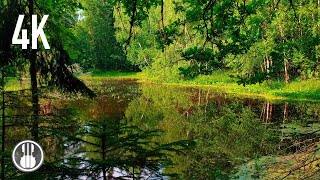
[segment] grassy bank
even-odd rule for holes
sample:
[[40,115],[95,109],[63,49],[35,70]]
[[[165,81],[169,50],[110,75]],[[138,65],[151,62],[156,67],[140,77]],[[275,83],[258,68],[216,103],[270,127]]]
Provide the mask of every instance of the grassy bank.
[[236,78],[230,77],[229,73],[225,72],[215,72],[214,74],[206,76],[202,75],[195,78],[191,80],[163,80],[155,78],[148,78],[145,74],[141,73],[125,72],[101,72],[97,73],[93,73],[88,75],[83,75],[79,77],[84,80],[95,79],[138,79],[142,83],[152,83],[170,85],[180,86],[201,87],[212,88],[218,91],[222,91],[228,93],[236,94],[244,96],[250,96],[261,97],[269,99],[276,99],[299,100],[320,101],[320,79],[298,80],[294,81],[289,84],[286,84],[282,82],[272,81],[274,82],[265,82],[261,84],[249,85],[246,86],[238,85]]
[[[106,79],[141,79],[145,78],[142,73],[132,72],[114,72],[116,71],[110,72],[101,72],[97,71],[93,73],[87,73],[79,75],[77,75],[79,78],[85,81],[95,80],[99,81],[101,78],[101,80]],[[26,89],[30,89],[30,78],[26,78],[25,80],[21,82],[18,78],[12,77],[6,77],[5,82],[5,90],[8,91],[16,91]]]
[[[237,79],[230,77],[227,72],[215,72],[214,74],[207,76],[202,75],[195,78],[191,80],[171,80],[173,79],[165,80],[156,78],[152,78],[148,77],[143,73],[137,72],[94,72],[80,75],[78,77],[83,80],[88,82],[92,80],[98,81],[106,79],[136,79],[142,83],[151,83],[169,85],[178,86],[182,86],[206,88],[210,88],[214,90],[236,95],[241,96],[260,97],[268,99],[281,100],[297,100],[320,101],[320,79],[298,80],[294,81],[289,84],[285,84],[282,82],[265,82],[261,84],[250,85],[244,86],[237,84]],[[8,91],[14,91],[29,88],[30,84],[28,80],[22,84],[15,78],[7,78],[5,90]]]
[[84,80],[93,79],[102,79],[106,78],[115,79],[142,79],[146,78],[143,73],[137,72],[123,72],[113,71],[107,72],[95,71],[91,73],[88,73],[82,74],[78,76],[79,78]]

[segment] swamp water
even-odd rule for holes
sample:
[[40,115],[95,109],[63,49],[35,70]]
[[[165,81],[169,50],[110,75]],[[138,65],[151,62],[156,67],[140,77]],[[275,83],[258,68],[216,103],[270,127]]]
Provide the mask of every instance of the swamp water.
[[260,99],[236,96],[219,92],[209,88],[196,88],[137,83],[133,80],[115,80],[95,81],[89,82],[91,88],[97,93],[97,98],[93,99],[81,98],[67,98],[53,94],[40,99],[39,141],[45,151],[46,159],[44,165],[37,172],[26,174],[18,172],[13,165],[11,159],[11,153],[14,145],[23,140],[32,138],[32,130],[30,93],[26,91],[8,93],[6,97],[5,140],[5,153],[2,153],[4,169],[6,179],[57,179],[166,179],[255,179],[310,178],[318,179],[319,162],[318,146],[320,135],[320,103],[299,101],[271,101]]

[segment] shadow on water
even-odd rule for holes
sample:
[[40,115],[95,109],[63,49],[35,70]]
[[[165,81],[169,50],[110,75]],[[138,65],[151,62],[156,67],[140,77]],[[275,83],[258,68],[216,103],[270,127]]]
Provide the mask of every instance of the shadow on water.
[[[317,177],[319,156],[317,148],[320,137],[320,109],[318,103],[304,102],[268,101],[260,99],[236,97],[209,89],[204,89],[143,84],[139,84],[134,81],[122,80],[91,82],[91,85],[98,95],[97,99],[93,100],[82,98],[63,98],[51,92],[46,92],[51,96],[41,98],[39,129],[40,143],[45,148],[46,160],[41,169],[35,173],[25,174],[17,171],[11,163],[10,154],[15,144],[22,140],[31,138],[31,127],[30,116],[31,112],[30,95],[27,91],[16,92],[6,95],[5,152],[1,154],[5,159],[5,174],[8,179],[12,178],[67,179],[196,179],[225,179],[294,178]],[[274,168],[281,165],[281,170]]]

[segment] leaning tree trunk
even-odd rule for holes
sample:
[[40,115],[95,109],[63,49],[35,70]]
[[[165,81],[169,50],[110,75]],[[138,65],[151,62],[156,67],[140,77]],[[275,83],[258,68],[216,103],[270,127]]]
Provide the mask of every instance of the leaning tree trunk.
[[[30,62],[30,70],[31,82],[32,102],[33,117],[32,120],[32,135],[35,141],[36,140],[37,141],[39,137],[38,134],[38,129],[39,109],[39,94],[37,82],[37,66],[36,68],[37,51],[35,50],[30,48],[30,58],[29,56]],[[30,24],[30,28],[29,32],[32,32],[31,24],[32,20],[32,16],[34,12],[34,1],[32,0],[29,3],[29,8]]]

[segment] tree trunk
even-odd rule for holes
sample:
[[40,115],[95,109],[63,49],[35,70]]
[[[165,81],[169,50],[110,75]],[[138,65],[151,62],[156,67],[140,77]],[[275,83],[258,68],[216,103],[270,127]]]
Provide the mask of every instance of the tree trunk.
[[285,82],[287,85],[290,81],[290,76],[288,70],[288,61],[286,58],[284,61],[284,69],[285,73],[284,71],[285,78]]
[[133,5],[132,14],[130,22],[130,25],[129,36],[126,43],[125,47],[126,55],[127,53],[127,46],[131,45],[130,44],[131,39],[133,35],[133,31],[134,25],[135,20],[137,11],[137,4],[138,4],[137,0],[133,0],[132,4],[133,2]]
[[107,158],[106,159],[107,147],[106,142],[107,138],[105,133],[107,130],[107,128],[105,124],[103,124],[103,126],[102,131],[103,129],[101,140],[102,143],[101,146],[102,159],[103,163],[102,167],[103,179],[106,180],[107,180],[107,173],[106,168],[104,164]]
[[4,157],[5,145],[5,94],[4,75],[4,69],[2,68],[1,82],[2,84],[2,115],[2,142],[1,150],[2,154],[1,159],[1,179],[5,179],[5,161]]
[[284,105],[283,116],[283,121],[286,121],[288,118],[288,104],[286,101]]
[[163,51],[165,54],[165,49],[166,45],[167,37],[165,29],[164,16],[164,0],[162,0],[161,3],[161,24],[162,28],[161,26],[163,33]]
[[270,61],[268,57],[268,55],[266,55],[266,64],[267,62],[266,67],[266,71],[268,74],[269,76],[270,68]]
[[31,52],[30,65],[31,84],[32,100],[33,117],[32,134],[34,140],[38,140],[38,128],[39,110],[39,98],[38,91],[37,78],[36,71],[37,73],[36,66],[36,52],[33,51]]
[[[31,82],[32,102],[33,116],[32,121],[33,119],[32,126],[32,135],[34,140],[37,141],[39,137],[38,133],[38,129],[39,109],[39,95],[37,79],[37,70],[36,63],[37,55],[37,51],[30,48],[30,58],[29,56],[30,62],[30,69],[29,69],[31,78]],[[34,2],[35,1],[31,0],[29,4],[30,27],[29,32],[32,32],[31,24],[32,20],[32,16],[34,12]]]

